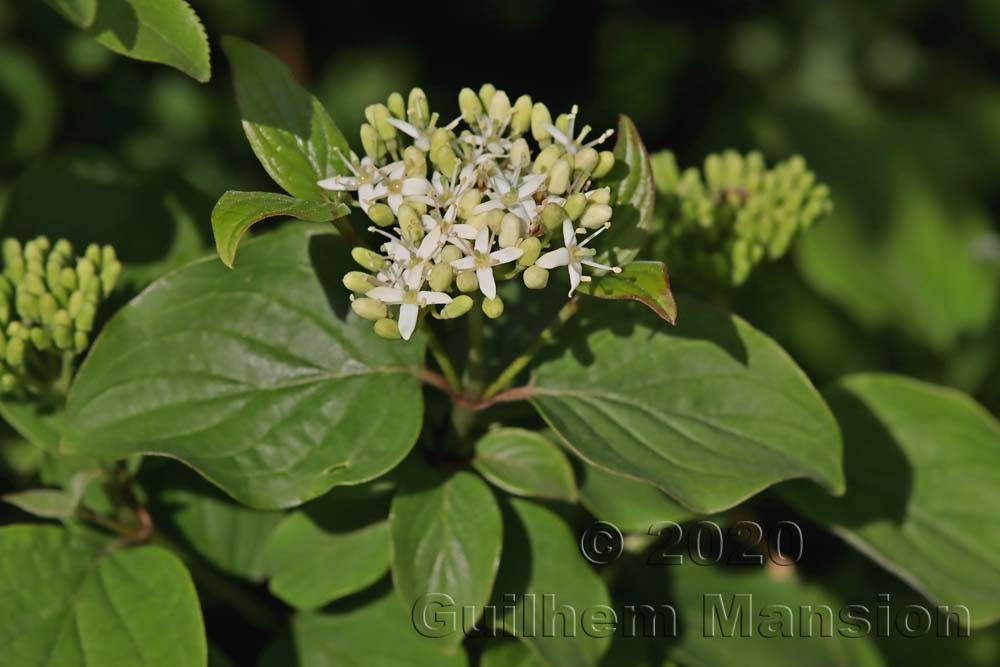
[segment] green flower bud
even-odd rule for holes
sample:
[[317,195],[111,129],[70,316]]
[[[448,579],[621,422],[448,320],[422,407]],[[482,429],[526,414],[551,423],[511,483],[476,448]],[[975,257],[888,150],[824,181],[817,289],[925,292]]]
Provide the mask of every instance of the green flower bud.
[[74,327],[77,331],[90,332],[93,328],[94,321],[96,316],[96,308],[93,303],[85,302],[80,308],[80,310],[74,320]]
[[37,239],[33,240],[27,242],[24,247],[24,257],[27,263],[44,264],[45,254],[43,247],[44,244],[40,242],[41,236]]
[[529,237],[521,241],[517,246],[524,252],[517,261],[518,265],[524,267],[533,265],[540,255],[542,247],[541,241],[536,237]]
[[455,281],[459,291],[464,293],[475,292],[478,288],[478,280],[475,271],[465,271],[457,274]]
[[77,261],[76,269],[79,281],[83,283],[96,275],[96,271],[95,264],[90,259],[84,258]]
[[599,154],[599,160],[597,165],[591,174],[592,178],[599,179],[607,175],[613,167],[615,162],[615,157],[613,152],[609,151],[601,151]]
[[572,168],[568,160],[564,158],[560,158],[553,166],[549,173],[548,185],[548,189],[551,194],[560,195],[564,194],[569,186],[570,179],[572,174]]
[[25,341],[20,338],[15,338],[8,341],[5,357],[7,365],[14,368],[20,367],[24,362],[24,357],[26,349]]
[[394,117],[402,120],[406,120],[406,104],[402,95],[397,92],[392,92],[387,99],[387,106],[389,110]]
[[79,353],[85,350],[89,343],[89,339],[86,333],[81,331],[76,331],[73,336],[74,350]]
[[594,149],[590,147],[586,147],[577,152],[574,162],[574,166],[577,171],[585,174],[589,174],[598,166],[600,158],[598,152]]
[[45,294],[39,297],[38,304],[39,316],[43,323],[48,324],[52,322],[52,318],[59,309],[59,305],[53,294]]
[[493,209],[486,212],[485,215],[486,224],[491,231],[495,234],[499,234],[500,226],[504,216],[504,212],[500,209]]
[[26,291],[37,296],[45,293],[48,291],[43,278],[39,275],[34,273],[27,273],[24,277],[21,283],[19,291]]
[[575,193],[568,197],[564,205],[564,209],[569,218],[575,222],[582,214],[588,203],[586,196],[582,193]]
[[39,313],[38,298],[23,288],[18,290],[15,304],[17,312],[21,319],[27,321],[34,321],[39,319]]
[[472,210],[480,204],[482,199],[482,194],[480,190],[476,188],[471,188],[462,194],[457,203],[457,217],[464,220],[469,218],[472,214]]
[[542,210],[541,217],[542,224],[545,230],[551,232],[555,231],[561,228],[566,215],[562,207],[553,202],[549,202]]
[[438,263],[433,268],[430,273],[428,280],[431,290],[439,292],[446,292],[450,287],[454,278],[454,271],[450,265],[446,263]]
[[456,246],[449,244],[442,249],[440,255],[440,262],[449,264],[452,262],[462,258],[464,254],[461,249]]
[[500,126],[504,126],[510,121],[511,115],[511,104],[509,98],[503,90],[494,92],[489,102],[489,116],[493,123]]
[[609,205],[611,200],[611,194],[609,186],[590,191],[587,195],[587,199],[588,203]]
[[591,204],[584,212],[580,220],[580,224],[585,228],[590,229],[595,229],[602,226],[610,220],[612,216],[612,207],[602,204]]
[[0,377],[0,389],[6,394],[13,393],[18,387],[19,383],[15,375],[8,373],[3,373]]
[[366,273],[358,271],[350,271],[343,277],[342,281],[345,287],[350,291],[363,294],[366,293],[375,286],[371,281],[371,276]]
[[[406,223],[401,221],[400,228],[402,237],[412,245],[418,246],[424,237],[425,231],[418,215],[414,212],[411,217],[407,217]],[[403,210],[401,206],[400,213]]]
[[497,319],[503,314],[504,308],[504,304],[502,300],[498,295],[492,299],[484,299],[482,303],[482,309],[485,315],[491,319]]
[[551,125],[552,121],[550,112],[544,104],[540,103],[536,103],[532,109],[530,124],[532,135],[536,141],[541,142],[546,141],[551,139],[551,135],[544,125]]
[[376,130],[379,136],[382,140],[387,142],[395,139],[397,130],[392,124],[388,123],[388,119],[391,115],[387,106],[383,104],[374,104],[368,106],[365,111],[365,115],[369,122]]
[[101,249],[99,245],[95,243],[90,243],[86,249],[84,255],[85,258],[95,265],[99,265],[101,263],[102,255]]
[[478,117],[482,115],[483,111],[483,106],[477,94],[470,88],[463,88],[459,94],[459,105],[463,119],[466,123],[473,124],[477,121]]
[[531,128],[532,110],[532,101],[529,95],[521,95],[516,101],[513,108],[510,124],[510,129],[513,135],[517,136],[525,133]]
[[369,206],[367,213],[368,217],[379,227],[386,227],[392,225],[395,221],[395,217],[392,212],[391,208],[387,205],[382,203],[376,203]]
[[496,92],[496,89],[494,85],[490,83],[484,83],[480,88],[478,95],[485,109],[490,106],[493,97]]
[[432,157],[440,147],[449,145],[451,140],[451,135],[449,131],[443,128],[438,128],[432,133],[430,141],[430,148],[429,153]]
[[30,335],[31,341],[35,348],[41,351],[48,350],[52,345],[52,339],[49,333],[44,329],[40,327],[33,327],[30,331]]
[[428,125],[430,118],[429,106],[427,97],[423,90],[419,88],[412,88],[409,94],[407,108],[407,120],[418,127],[425,127]]
[[547,285],[549,275],[549,271],[541,267],[535,265],[527,268],[522,275],[525,286],[530,289],[544,289]]
[[11,312],[11,306],[9,301],[5,299],[5,300],[0,301],[0,324],[5,325],[10,322]]
[[376,272],[382,269],[384,261],[383,257],[374,251],[360,247],[356,247],[350,252],[354,261],[364,268],[370,271]]
[[109,245],[105,245],[102,249],[102,256],[101,261],[102,265],[108,265],[114,263],[118,261],[116,253],[114,247]]
[[426,159],[424,153],[414,146],[410,146],[405,149],[403,153],[405,168],[405,174],[410,177],[417,177],[422,178],[427,176],[427,170]]
[[81,291],[75,291],[70,297],[68,301],[67,308],[68,313],[71,317],[75,318],[79,312],[81,307],[85,301],[85,294]]
[[59,284],[65,289],[72,291],[76,289],[78,285],[77,275],[74,269],[65,266],[59,273]]
[[398,340],[402,338],[399,330],[398,323],[394,320],[387,318],[379,318],[375,323],[373,327],[376,334],[383,338],[391,340]]
[[16,259],[23,259],[22,256],[23,251],[20,242],[14,238],[8,238],[3,241],[2,248],[2,254],[5,265],[8,265]]
[[563,113],[558,116],[555,122],[555,127],[565,134],[568,134],[569,126],[569,114]]
[[532,169],[533,173],[538,174],[545,173],[551,169],[564,152],[562,147],[557,144],[552,144],[541,151],[536,158]]
[[4,298],[9,299],[15,294],[15,288],[11,281],[5,276],[0,275],[0,299]]
[[432,161],[443,173],[450,174],[454,172],[459,163],[459,160],[451,146],[446,144],[438,148],[432,155]]
[[353,299],[351,305],[353,310],[358,316],[371,321],[375,321],[387,317],[387,307],[383,302],[373,299],[365,297]]
[[511,213],[507,213],[501,218],[499,237],[499,247],[506,248],[517,246],[523,236],[522,225],[522,221],[515,215]]
[[66,239],[59,239],[53,246],[51,255],[62,257],[66,259],[71,259],[74,253],[72,243]]
[[474,300],[467,295],[463,294],[456,297],[449,303],[444,306],[437,315],[437,319],[454,319],[460,317],[468,312],[474,304]]
[[378,159],[384,152],[384,147],[380,141],[377,131],[372,125],[365,123],[360,127],[360,136],[365,153],[372,159]]

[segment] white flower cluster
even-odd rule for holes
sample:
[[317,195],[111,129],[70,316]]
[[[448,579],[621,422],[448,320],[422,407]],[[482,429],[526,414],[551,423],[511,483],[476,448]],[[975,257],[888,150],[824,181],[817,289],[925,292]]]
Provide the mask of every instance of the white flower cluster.
[[[360,135],[366,155],[360,160],[353,153],[348,161],[353,174],[321,180],[318,185],[329,190],[356,192],[357,203],[376,225],[369,229],[385,238],[379,252],[355,247],[353,258],[369,272],[351,271],[343,281],[353,293],[352,306],[357,314],[375,322],[375,332],[384,337],[410,339],[424,308],[442,306],[434,315],[442,320],[462,316],[475,304],[469,293],[482,292],[482,308],[487,317],[500,317],[504,305],[497,295],[496,280],[521,276],[528,289],[544,289],[550,268],[568,267],[572,295],[581,282],[591,279],[583,274],[583,266],[616,272],[620,269],[594,262],[589,242],[611,224],[610,190],[592,187],[592,181],[609,173],[615,161],[614,154],[595,149],[611,135],[611,130],[587,142],[591,127],[576,128],[577,107],[553,120],[547,107],[524,94],[512,104],[507,94],[486,83],[478,92],[465,88],[459,94],[460,117],[439,128],[439,114],[430,112],[424,91],[414,88],[406,99],[394,92],[386,104],[369,105]],[[561,247],[544,253],[554,236]],[[590,234],[578,242],[577,234]]]

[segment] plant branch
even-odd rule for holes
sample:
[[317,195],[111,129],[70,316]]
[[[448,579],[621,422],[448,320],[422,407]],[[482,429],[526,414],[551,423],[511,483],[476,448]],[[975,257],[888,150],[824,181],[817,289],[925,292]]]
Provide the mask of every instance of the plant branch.
[[428,347],[432,355],[440,368],[447,383],[454,392],[461,392],[461,383],[457,373],[446,351],[439,340],[430,327],[426,327],[428,339]]

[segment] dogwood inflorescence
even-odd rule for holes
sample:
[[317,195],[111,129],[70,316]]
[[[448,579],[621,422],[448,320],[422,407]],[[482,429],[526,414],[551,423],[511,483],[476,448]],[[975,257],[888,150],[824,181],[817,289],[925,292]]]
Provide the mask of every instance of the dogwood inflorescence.
[[612,169],[615,159],[613,152],[599,149],[612,134],[611,130],[592,138],[590,126],[577,126],[577,107],[553,119],[547,107],[524,94],[512,102],[506,93],[487,83],[476,92],[466,87],[459,94],[460,117],[439,127],[440,114],[430,112],[425,92],[415,87],[406,99],[394,92],[385,103],[368,106],[360,133],[365,156],[345,158],[353,174],[320,180],[319,185],[327,190],[354,192],[359,206],[375,224],[368,229],[379,236],[379,252],[358,246],[352,256],[366,271],[349,271],[343,282],[353,292],[352,307],[358,315],[374,322],[375,332],[384,337],[410,339],[425,309],[438,307],[433,316],[446,320],[464,315],[476,304],[472,295],[479,295],[482,311],[491,318],[500,317],[504,308],[495,281],[520,277],[528,289],[545,289],[551,269],[567,267],[571,294],[591,277],[583,275],[583,268],[618,272],[618,268],[597,263],[589,243],[612,224],[611,189],[593,184]]

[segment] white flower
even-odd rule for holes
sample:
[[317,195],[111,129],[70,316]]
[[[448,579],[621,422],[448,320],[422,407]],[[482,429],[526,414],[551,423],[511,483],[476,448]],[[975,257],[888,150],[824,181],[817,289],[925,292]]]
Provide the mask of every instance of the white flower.
[[403,240],[372,226],[369,230],[386,236],[390,240],[382,246],[384,250],[393,261],[397,270],[402,269],[401,277],[404,284],[411,290],[419,289],[423,284],[427,273],[433,266],[432,261],[439,253],[443,245],[441,229],[437,228],[431,229],[424,237],[419,247],[415,247]]
[[478,214],[496,209],[504,209],[510,211],[529,224],[537,217],[537,205],[533,198],[535,194],[546,180],[548,174],[538,174],[526,176],[522,179],[520,175],[520,167],[517,167],[509,181],[500,170],[495,172],[490,179],[492,190],[489,200],[482,203],[473,209],[473,214]]
[[571,297],[581,282],[590,281],[589,277],[583,276],[582,271],[583,266],[620,273],[621,268],[596,263],[590,259],[595,254],[594,250],[586,247],[588,243],[601,233],[610,227],[610,223],[606,224],[579,243],[576,242],[576,233],[570,220],[563,220],[563,234],[565,247],[549,252],[542,256],[536,261],[536,265],[545,269],[551,269],[561,266],[568,266],[571,288],[568,295]]
[[[425,153],[430,150],[432,136],[437,129],[436,125],[439,115],[435,113],[431,115],[430,121],[426,127],[421,128],[413,124],[394,117],[388,117],[386,121],[414,140],[413,145]],[[461,120],[461,115],[443,128],[450,131],[456,127]]]
[[590,147],[603,143],[606,139],[613,135],[613,130],[609,129],[597,138],[587,143],[583,143],[592,128],[588,125],[583,127],[574,141],[573,135],[575,127],[575,122],[578,112],[578,106],[574,105],[567,117],[567,131],[564,133],[551,123],[546,123],[542,125],[555,141],[563,145],[568,152],[575,155],[581,148]]
[[368,186],[363,186],[358,189],[359,201],[363,210],[367,211],[370,206],[380,199],[385,198],[393,213],[397,214],[400,206],[406,201],[412,199],[417,200],[433,189],[431,183],[424,178],[414,177],[405,177],[405,162],[399,161],[386,166],[379,170],[382,176],[378,182]]
[[515,261],[522,256],[524,250],[514,247],[502,249],[489,253],[491,242],[488,228],[484,228],[478,233],[472,255],[451,262],[452,268],[462,271],[475,270],[480,290],[487,298],[492,299],[496,297],[496,288],[492,267]]
[[452,298],[443,292],[408,290],[386,287],[376,287],[368,292],[365,296],[382,302],[389,305],[400,305],[398,324],[400,334],[404,340],[408,340],[415,329],[420,309],[430,305],[444,305],[451,302]]
[[[363,158],[358,166],[353,161],[345,158],[341,155],[342,160],[352,172],[353,176],[337,176],[321,180],[317,184],[322,188],[333,191],[357,191],[360,201],[368,198],[374,186],[388,177],[389,171],[396,163],[380,168],[376,166],[370,157]],[[362,204],[366,212],[368,207]]]
[[453,204],[446,209],[444,215],[439,219],[427,214],[421,217],[425,231],[440,230],[442,245],[450,243],[459,247],[466,253],[470,252],[469,246],[465,241],[476,240],[479,231],[475,226],[461,223],[455,223],[457,212],[457,206]]

